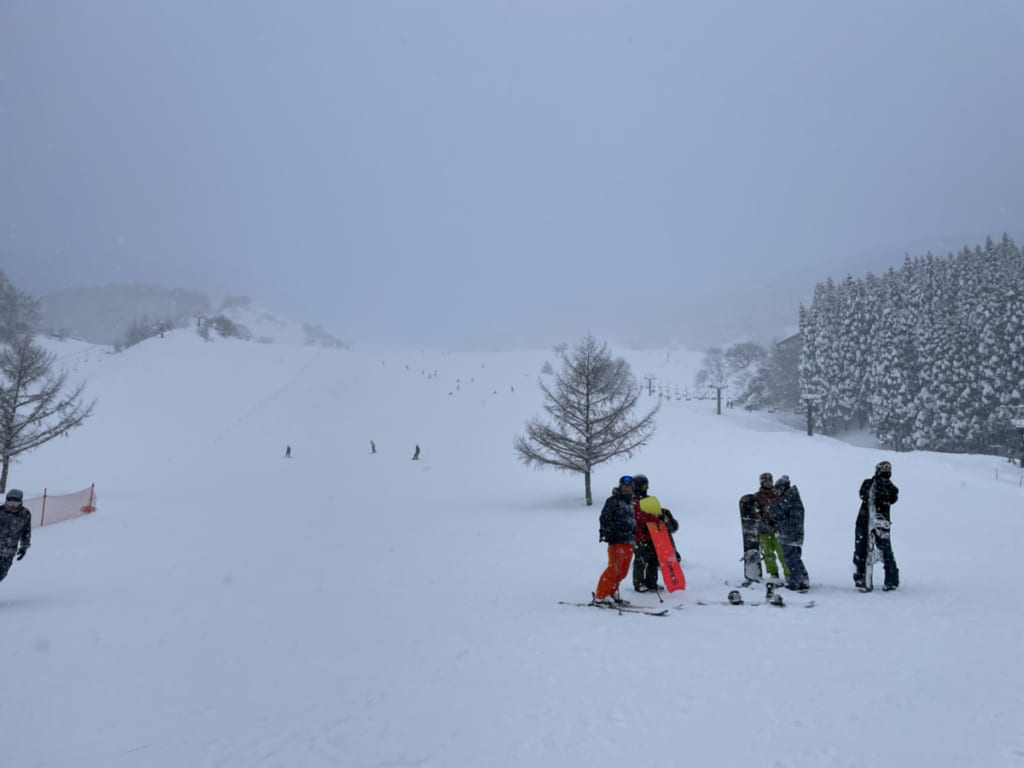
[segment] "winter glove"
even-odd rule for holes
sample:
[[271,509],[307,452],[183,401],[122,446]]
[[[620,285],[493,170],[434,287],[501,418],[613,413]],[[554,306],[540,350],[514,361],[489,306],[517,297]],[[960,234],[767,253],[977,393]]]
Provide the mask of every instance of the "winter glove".
[[661,508],[665,518],[665,523],[669,533],[673,533],[677,532],[679,528],[679,524],[678,522],[667,508]]
[[19,548],[17,554],[16,559],[19,560],[23,559],[27,552],[28,546],[23,546]]
[[605,542],[607,539],[607,534],[606,530],[602,528],[602,529],[599,530],[599,542]]

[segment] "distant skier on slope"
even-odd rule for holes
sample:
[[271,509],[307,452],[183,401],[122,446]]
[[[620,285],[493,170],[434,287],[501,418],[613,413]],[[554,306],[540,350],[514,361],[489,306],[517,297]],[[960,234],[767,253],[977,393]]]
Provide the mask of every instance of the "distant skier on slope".
[[855,586],[859,589],[866,589],[866,567],[873,567],[867,563],[870,505],[874,504],[875,528],[871,533],[874,537],[875,544],[881,554],[885,574],[884,591],[895,590],[899,585],[899,571],[894,556],[890,537],[891,521],[891,505],[897,502],[899,490],[891,481],[892,467],[890,462],[882,461],[876,465],[874,477],[863,480],[859,493],[861,503],[855,525],[855,546],[853,558],[855,569],[854,578]]
[[23,494],[21,490],[12,489],[7,492],[5,505],[0,506],[0,582],[4,579],[9,571],[15,557],[20,560],[24,557],[31,543],[31,514],[29,510],[22,506]]

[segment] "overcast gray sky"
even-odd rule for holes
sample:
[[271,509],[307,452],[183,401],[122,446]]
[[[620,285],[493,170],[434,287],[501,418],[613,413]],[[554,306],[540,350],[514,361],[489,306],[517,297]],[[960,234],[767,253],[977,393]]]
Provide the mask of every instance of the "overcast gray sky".
[[[205,290],[215,302],[226,292],[240,293],[356,341],[429,343],[543,323],[568,314],[583,333],[617,325],[636,327],[650,314],[672,323],[668,309],[727,294],[737,301],[761,285],[764,305],[809,300],[813,284],[868,253],[897,264],[917,243],[1018,232],[1024,225],[1024,148],[1022,122],[1024,12],[1015,0],[637,2],[589,0],[388,2],[220,0],[0,0],[0,266],[19,287],[39,295],[77,284],[148,281]],[[775,287],[778,276],[791,277],[792,292]]]

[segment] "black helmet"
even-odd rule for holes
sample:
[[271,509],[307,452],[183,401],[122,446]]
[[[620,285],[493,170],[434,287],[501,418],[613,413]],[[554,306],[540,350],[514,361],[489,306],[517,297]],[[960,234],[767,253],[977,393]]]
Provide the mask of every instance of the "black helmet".
[[885,478],[891,477],[892,469],[891,463],[888,461],[882,461],[877,464],[875,469],[876,475]]
[[790,478],[786,475],[781,475],[776,481],[774,487],[778,489],[786,489],[790,487],[791,483]]
[[23,499],[23,492],[19,489],[11,489],[7,491],[6,498],[7,501],[14,501],[21,502]]
[[759,483],[763,486],[766,484],[770,486],[773,482],[774,479],[772,473],[766,472],[760,475],[759,479]]
[[633,474],[634,484],[634,488],[639,491],[642,489],[646,489],[649,485],[649,481],[647,476],[643,474]]

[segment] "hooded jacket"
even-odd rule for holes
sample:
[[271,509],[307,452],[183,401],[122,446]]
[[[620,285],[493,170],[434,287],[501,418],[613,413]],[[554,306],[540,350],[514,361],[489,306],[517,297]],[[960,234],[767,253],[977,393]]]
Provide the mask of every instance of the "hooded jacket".
[[600,515],[600,529],[602,537],[609,545],[620,544],[636,544],[636,517],[634,511],[632,494],[623,494],[618,486],[606,500]]
[[791,484],[788,476],[783,475],[774,483],[774,489],[779,495],[779,502],[770,510],[779,527],[779,536],[780,542],[802,546],[804,535],[804,508],[797,486]]
[[774,518],[774,513],[779,502],[780,495],[777,487],[761,488],[754,494],[759,522],[759,534],[776,534],[778,530],[778,521]]
[[8,507],[6,503],[0,507],[0,553],[13,554],[20,547],[27,548],[31,542],[31,513],[23,504],[15,508]]
[[868,509],[872,485],[875,485],[875,506],[877,518],[891,523],[891,505],[897,502],[899,490],[892,482],[890,478],[885,477],[880,473],[876,473],[874,477],[866,479],[862,482],[859,493],[862,503],[860,507],[856,523],[856,526],[867,527],[869,513]]

